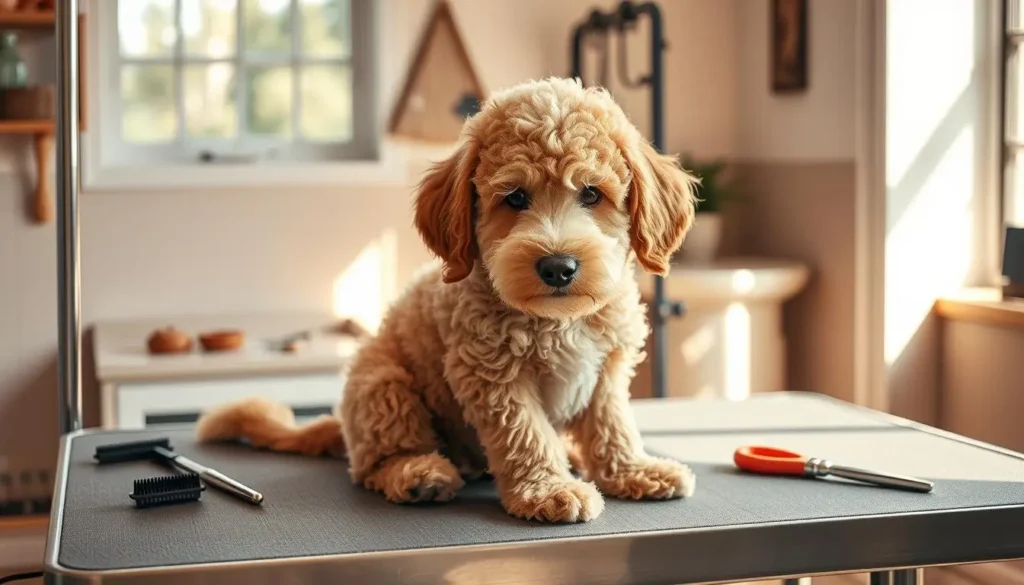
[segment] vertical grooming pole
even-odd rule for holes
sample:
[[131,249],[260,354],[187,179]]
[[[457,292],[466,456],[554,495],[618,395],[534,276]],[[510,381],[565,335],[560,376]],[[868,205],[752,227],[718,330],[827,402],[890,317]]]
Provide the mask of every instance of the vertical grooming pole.
[[78,65],[77,56],[78,34],[78,0],[58,0],[55,7],[55,35],[57,46],[57,101],[56,181],[55,185],[57,230],[59,339],[58,370],[59,401],[58,408],[60,431],[62,435],[82,429],[81,386],[80,292],[77,181],[78,161]]
[[[663,92],[664,72],[663,54],[665,46],[661,13],[657,5],[651,1],[637,4],[627,0],[623,0],[616,11],[604,13],[594,9],[586,20],[573,30],[572,61],[572,76],[582,80],[582,46],[588,34],[608,34],[609,29],[618,29],[620,33],[620,62],[619,72],[622,83],[628,87],[650,86],[651,100],[652,144],[657,151],[664,152]],[[666,386],[667,370],[666,357],[667,335],[666,327],[670,317],[682,317],[684,310],[682,303],[670,301],[666,297],[664,278],[656,275],[654,279],[654,293],[652,327],[652,389],[654,397],[661,398],[667,395]],[[636,23],[641,15],[647,15],[650,22],[650,51],[651,73],[634,83],[629,80],[626,70],[625,49],[624,40],[627,27]]]
[[[664,66],[663,57],[665,46],[661,13],[657,5],[652,2],[645,2],[633,8],[637,15],[646,14],[650,21],[651,47],[650,45],[651,74],[643,81],[651,86],[652,145],[659,152],[664,152],[664,139],[663,104]],[[667,376],[667,328],[669,317],[682,317],[684,310],[682,303],[670,301],[666,297],[664,278],[659,275],[654,275],[654,311],[652,331],[653,342],[652,365],[653,393],[657,399],[667,396],[666,380]],[[631,7],[630,2],[623,2],[620,6],[620,13],[626,13]]]

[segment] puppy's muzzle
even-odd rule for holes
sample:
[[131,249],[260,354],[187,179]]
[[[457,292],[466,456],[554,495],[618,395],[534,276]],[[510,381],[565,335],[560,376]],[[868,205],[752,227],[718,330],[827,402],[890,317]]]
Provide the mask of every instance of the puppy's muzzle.
[[569,255],[555,255],[543,257],[537,261],[535,268],[542,281],[549,286],[560,289],[570,285],[576,277],[579,272],[579,262],[577,258]]

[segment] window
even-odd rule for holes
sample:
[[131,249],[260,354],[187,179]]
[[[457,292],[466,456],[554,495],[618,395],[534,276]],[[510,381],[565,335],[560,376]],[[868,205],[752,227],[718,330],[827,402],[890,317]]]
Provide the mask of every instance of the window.
[[116,21],[116,42],[99,43],[104,87],[102,94],[103,159],[124,166],[143,164],[199,164],[229,162],[368,160],[376,157],[376,117],[371,42],[373,0],[119,0],[115,10],[104,0],[93,4]]
[[1024,227],[1024,90],[1024,28],[1024,20],[1022,20],[1022,0],[1004,0],[1005,49],[1003,79],[1004,86],[1003,99],[1003,166],[1004,172],[1003,195],[1003,223],[1008,226]]

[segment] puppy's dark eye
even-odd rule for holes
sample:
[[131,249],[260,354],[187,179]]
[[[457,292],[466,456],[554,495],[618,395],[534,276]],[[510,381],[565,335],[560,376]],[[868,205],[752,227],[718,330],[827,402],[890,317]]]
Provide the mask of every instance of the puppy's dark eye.
[[527,209],[529,205],[529,198],[523,189],[518,188],[505,196],[504,201],[509,207],[517,211]]
[[593,206],[598,204],[601,200],[603,195],[600,190],[592,186],[586,186],[581,190],[579,195],[581,203],[587,206]]

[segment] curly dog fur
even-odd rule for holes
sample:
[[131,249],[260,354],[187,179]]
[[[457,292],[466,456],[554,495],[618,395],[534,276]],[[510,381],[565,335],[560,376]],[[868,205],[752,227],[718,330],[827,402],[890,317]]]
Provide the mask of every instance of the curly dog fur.
[[[603,497],[664,499],[691,495],[696,480],[687,466],[646,454],[630,410],[628,386],[642,354],[649,328],[634,276],[635,261],[650,273],[664,274],[693,221],[695,179],[678,166],[674,158],[656,153],[605,90],[584,88],[576,81],[553,78],[523,84],[491,95],[480,112],[466,122],[458,150],[428,171],[416,195],[415,224],[428,248],[442,260],[440,268],[420,277],[388,311],[378,333],[361,347],[352,364],[337,417],[325,417],[298,427],[287,408],[257,398],[224,406],[201,417],[197,435],[203,441],[245,438],[258,447],[309,454],[347,454],[351,479],[397,503],[451,500],[468,477],[492,474],[505,509],[516,517],[554,522],[588,521],[602,513]],[[578,261],[578,272],[568,286],[555,288],[539,277],[538,260],[551,255],[570,255]]]

